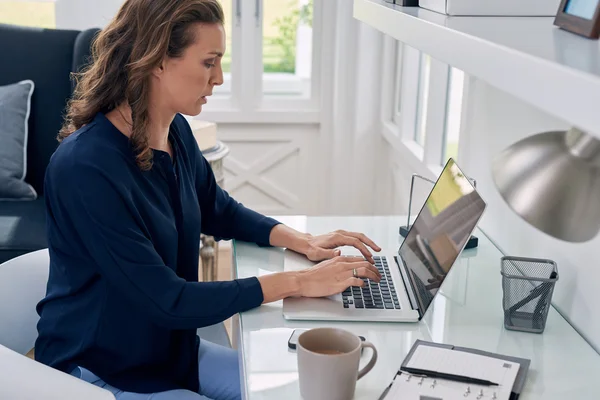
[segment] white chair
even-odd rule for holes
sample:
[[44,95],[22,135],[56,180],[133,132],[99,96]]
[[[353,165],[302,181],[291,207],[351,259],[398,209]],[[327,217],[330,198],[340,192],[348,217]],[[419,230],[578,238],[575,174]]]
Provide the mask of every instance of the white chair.
[[[49,256],[47,248],[14,258],[0,265],[0,399],[9,399],[13,400],[30,399],[68,400],[72,399],[101,400],[114,400],[112,393],[67,374],[30,359],[24,355],[33,348],[37,337],[37,323],[39,319],[36,309],[38,302],[45,296],[49,270]],[[205,340],[230,347],[230,342],[223,323],[199,329],[198,334]]]
[[[37,335],[37,324],[39,317],[35,308],[38,302],[45,296],[49,270],[49,257],[47,249],[43,249],[23,255],[8,261],[0,265],[0,343],[18,353],[25,354],[33,348]],[[223,323],[214,325],[198,329],[198,333],[201,338],[227,347],[232,347],[226,330]]]
[[91,384],[85,381],[40,363],[0,345],[0,399],[21,400],[36,400],[40,399],[49,400],[116,400],[111,392]]
[[36,311],[36,304],[45,296],[49,270],[49,257],[47,249],[43,249],[14,258],[0,265],[0,344],[18,353],[25,354],[33,348],[37,335],[37,324],[39,317]]
[[60,400],[80,399],[93,400],[116,400],[111,392],[88,383],[82,380],[30,359],[24,355],[33,347],[37,336],[37,323],[39,319],[36,310],[37,303],[45,296],[49,270],[48,250],[44,249],[17,257],[0,265],[0,399],[23,400],[37,399]]

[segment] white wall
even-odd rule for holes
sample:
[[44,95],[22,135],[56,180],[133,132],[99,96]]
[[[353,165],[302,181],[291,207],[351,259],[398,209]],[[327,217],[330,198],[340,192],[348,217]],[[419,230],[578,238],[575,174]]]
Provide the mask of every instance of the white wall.
[[93,1],[71,0],[56,0],[56,26],[60,29],[68,29],[83,30],[91,28],[102,28],[109,22],[119,9],[124,0],[105,0]]
[[231,152],[224,162],[226,173],[225,188],[239,201],[265,214],[350,215],[389,214],[389,197],[379,197],[377,187],[381,185],[391,187],[390,171],[386,168],[388,148],[380,135],[379,112],[379,82],[376,78],[379,67],[381,35],[373,29],[353,19],[350,10],[342,9],[335,31],[334,52],[328,56],[336,61],[323,74],[321,124],[218,124],[218,138],[230,146]]
[[[239,201],[265,214],[348,215],[386,214],[390,211],[385,205],[387,198],[378,197],[377,186],[382,185],[382,177],[390,187],[392,182],[386,166],[388,149],[380,135],[379,104],[381,82],[379,78],[382,36],[378,31],[354,19],[352,15],[352,7],[344,7],[345,0],[336,0],[335,13],[324,27],[321,72],[321,124],[218,124],[218,137],[232,147],[232,152],[223,163],[227,172],[225,187]],[[283,153],[288,154],[273,165],[268,166]],[[245,182],[241,185],[237,176],[241,175]],[[260,171],[263,166],[267,166],[264,173]]]
[[548,258],[557,262],[560,276],[554,293],[553,304],[598,351],[600,347],[600,314],[597,308],[600,304],[600,269],[597,264],[600,254],[600,237],[584,244],[572,244],[555,239],[533,228],[510,209],[499,194],[494,185],[491,173],[491,163],[494,157],[507,146],[527,136],[544,131],[567,129],[569,125],[474,78],[469,78],[465,103],[467,110],[463,127],[458,159],[465,172],[477,180],[478,189],[489,205],[479,226],[509,255]]
[[[347,153],[342,152],[344,159],[335,157],[330,147],[323,147],[332,141],[332,137],[322,130],[318,124],[228,124],[220,123],[218,127],[217,137],[229,146],[230,152],[224,160],[225,179],[224,186],[232,197],[259,212],[270,215],[300,214],[313,215],[345,215],[388,214],[386,209],[383,213],[376,200],[375,184],[382,181],[379,164],[382,160],[374,155],[373,148],[383,148],[382,139],[372,130],[367,130],[371,138],[349,135],[343,139]],[[341,180],[335,187],[344,187],[344,194],[329,186],[332,176],[339,176]],[[335,158],[336,164],[331,163]]]
[[326,159],[315,157],[315,149],[319,149],[321,139],[319,126],[315,124],[284,125],[278,124],[226,124],[220,123],[218,127],[217,137],[229,146],[230,152],[224,161],[225,177],[224,187],[232,197],[257,211],[272,215],[295,214],[314,214],[319,202],[324,201],[321,196],[326,195],[318,190],[323,177],[322,171],[326,170]]
[[385,159],[382,153],[386,147],[384,141],[380,135],[380,93],[381,87],[380,66],[383,37],[381,33],[369,26],[354,19],[352,13],[354,7],[345,0],[337,0],[335,20],[326,22],[326,29],[332,29],[333,43],[323,49],[322,88],[321,108],[322,122],[321,129],[323,140],[320,155],[327,160],[326,168],[320,172],[326,176],[325,185],[322,189],[327,192],[327,201],[319,210],[320,214],[339,215],[379,214],[378,201],[376,194],[376,187],[380,178],[379,172],[385,168]]

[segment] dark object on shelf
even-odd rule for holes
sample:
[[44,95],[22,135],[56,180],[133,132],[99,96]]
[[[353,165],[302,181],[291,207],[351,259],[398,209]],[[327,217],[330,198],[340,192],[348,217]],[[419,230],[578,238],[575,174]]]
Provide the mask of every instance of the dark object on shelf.
[[583,1],[579,0],[562,0],[553,24],[565,30],[592,39],[598,39],[600,36],[600,0]]
[[542,333],[545,328],[548,313],[555,284],[558,279],[557,265],[553,260],[504,256],[501,260],[501,268],[503,293],[504,325],[506,329],[520,331],[536,333]]
[[418,7],[419,3],[419,0],[385,0],[386,2],[394,4],[401,6],[413,6]]
[[[414,185],[415,178],[419,178],[424,180],[435,185],[435,181],[421,175],[417,174],[413,174],[411,179],[411,183],[409,197],[408,215],[407,220],[407,224],[399,228],[399,232],[402,237],[407,237],[409,231],[411,226],[410,223],[412,200]],[[475,248],[478,246],[478,238],[472,234],[464,248],[465,250]],[[473,184],[473,186],[476,186],[476,182],[474,179],[468,178]]]

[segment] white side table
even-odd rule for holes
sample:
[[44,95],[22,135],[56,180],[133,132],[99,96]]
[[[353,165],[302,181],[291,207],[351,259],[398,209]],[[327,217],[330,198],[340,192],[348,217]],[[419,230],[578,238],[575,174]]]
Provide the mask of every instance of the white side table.
[[216,181],[219,186],[223,188],[224,180],[223,160],[229,153],[229,148],[222,141],[217,141],[217,145],[214,147],[207,150],[203,150],[203,154],[204,156],[210,164],[212,169],[215,176]]
[[[223,160],[229,152],[229,148],[223,143],[216,140],[216,124],[212,122],[196,120],[191,120],[190,125],[201,151],[211,166],[217,183],[221,187],[223,187],[224,179]],[[201,235],[201,243],[200,254],[202,269],[201,273],[202,281],[213,281],[217,280],[218,263],[218,244],[211,235]]]
[[[202,262],[202,273],[203,281],[215,281],[219,278],[217,276],[218,268],[218,256],[219,254],[218,243],[212,236],[206,235],[201,235],[202,246],[200,251]],[[224,183],[223,158],[229,153],[228,147],[223,143],[218,141],[216,146],[203,152],[203,154],[211,166],[217,183],[222,188]]]

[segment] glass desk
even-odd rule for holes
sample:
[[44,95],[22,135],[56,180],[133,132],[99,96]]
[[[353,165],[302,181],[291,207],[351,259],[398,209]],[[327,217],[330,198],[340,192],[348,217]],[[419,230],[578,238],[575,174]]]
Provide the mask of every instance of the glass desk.
[[[296,353],[288,349],[287,340],[294,329],[328,326],[339,327],[365,337],[378,348],[379,357],[374,369],[357,383],[355,399],[376,400],[393,378],[402,361],[416,339],[473,347],[483,350],[532,359],[525,390],[520,399],[527,400],[600,399],[600,386],[596,381],[600,375],[600,357],[554,308],[550,310],[545,332],[537,334],[508,331],[503,328],[502,287],[500,268],[501,251],[478,229],[475,234],[479,239],[479,248],[464,251],[448,276],[430,309],[420,323],[387,323],[300,321],[286,321],[282,314],[282,301],[271,303],[241,314],[235,318],[233,328],[234,344],[240,351],[243,395],[249,400],[284,399],[289,400],[300,399],[298,380]],[[395,252],[403,239],[398,233],[398,227],[406,222],[406,217],[319,217],[287,216],[275,218],[301,231],[318,234],[340,229],[364,232],[389,253]],[[284,252],[278,248],[261,248],[253,244],[233,242],[233,274],[240,278],[265,275],[283,270]],[[361,368],[371,356],[367,348],[361,362]]]

